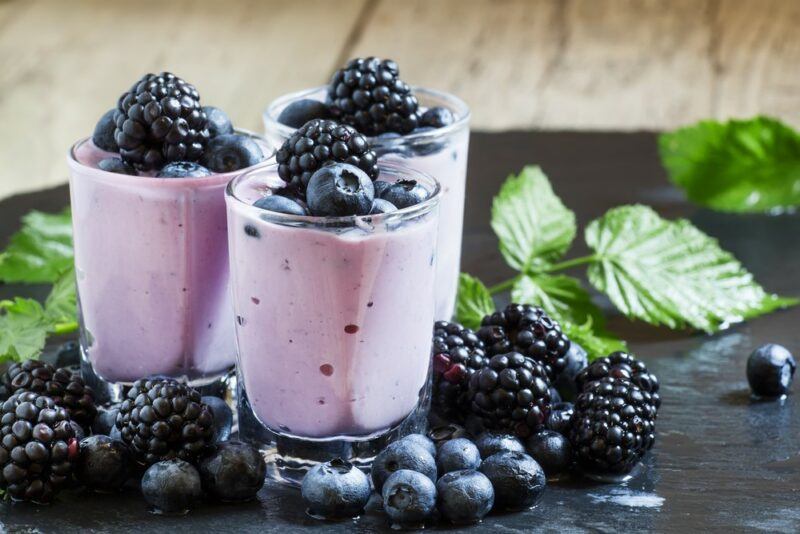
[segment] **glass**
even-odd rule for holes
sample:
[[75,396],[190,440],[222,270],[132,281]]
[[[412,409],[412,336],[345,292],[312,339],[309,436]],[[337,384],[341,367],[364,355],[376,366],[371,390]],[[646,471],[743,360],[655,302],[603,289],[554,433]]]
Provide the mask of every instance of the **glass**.
[[[436,320],[450,320],[454,313],[460,266],[469,135],[470,110],[463,101],[452,95],[415,86],[414,91],[421,106],[426,108],[441,106],[450,109],[455,118],[454,124],[441,128],[421,131],[402,136],[391,134],[369,138],[381,162],[395,162],[435,177],[441,184],[442,194],[437,257]],[[304,98],[325,101],[327,90],[324,86],[282,96],[271,103],[263,114],[266,138],[274,152],[294,132],[293,128],[278,122],[277,118],[285,107],[291,103]]]
[[433,322],[437,227],[440,187],[431,177],[394,164],[379,165],[382,180],[414,179],[429,191],[430,198],[419,204],[390,214],[328,218],[289,215],[258,209],[251,204],[269,190],[281,184],[275,163],[252,171],[233,180],[227,189],[230,265],[236,323],[239,424],[240,438],[258,445],[267,460],[269,477],[289,483],[299,483],[307,468],[338,456],[367,467],[376,453],[393,439],[424,428],[429,403],[430,339]]

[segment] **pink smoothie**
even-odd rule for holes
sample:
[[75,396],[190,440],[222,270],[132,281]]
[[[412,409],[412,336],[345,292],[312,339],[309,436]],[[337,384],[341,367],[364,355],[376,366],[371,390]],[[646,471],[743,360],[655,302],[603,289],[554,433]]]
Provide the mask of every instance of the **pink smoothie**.
[[76,144],[68,159],[71,172],[70,185],[74,235],[75,260],[84,351],[95,373],[108,382],[129,383],[144,376],[158,374],[194,381],[216,377],[228,370],[235,362],[234,335],[229,280],[224,189],[232,174],[220,174],[199,178],[167,179],[109,173],[96,168],[98,160],[115,155],[99,150],[89,139]]
[[417,404],[428,377],[430,336],[433,323],[438,194],[426,203],[390,215],[347,219],[346,228],[323,227],[319,218],[283,216],[251,206],[277,180],[277,167],[272,165],[237,180],[228,200],[228,219],[234,305],[236,311],[239,373],[252,408],[261,422],[275,432],[310,438],[371,435],[388,429],[408,416]]
[[[395,138],[371,137],[370,141],[380,157],[380,161],[393,161],[435,177],[440,182],[442,189],[437,257],[436,310],[435,315],[437,320],[450,320],[454,314],[460,268],[469,135],[469,110],[465,103],[451,95],[420,88],[413,88],[422,107],[444,106],[452,111],[456,120],[453,125],[424,133],[417,133]],[[264,114],[265,136],[275,151],[294,130],[276,121],[280,113],[289,103],[302,98],[308,98],[325,101],[326,88],[315,88],[282,97],[270,104]]]

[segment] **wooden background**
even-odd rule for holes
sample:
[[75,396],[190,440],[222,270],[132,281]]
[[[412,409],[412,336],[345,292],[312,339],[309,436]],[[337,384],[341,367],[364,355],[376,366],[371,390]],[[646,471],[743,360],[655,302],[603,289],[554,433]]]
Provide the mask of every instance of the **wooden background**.
[[800,127],[800,0],[404,0],[290,1],[138,0],[134,2],[42,0],[0,0],[0,197],[65,181],[65,153],[74,139],[90,134],[96,120],[144,72],[168,69],[197,85],[205,103],[225,108],[239,127],[261,130],[260,112],[271,99],[286,92],[324,83],[335,68],[354,55],[378,55],[396,59],[407,82],[455,92],[471,104],[474,129],[662,130],[707,117],[723,118],[767,113]]

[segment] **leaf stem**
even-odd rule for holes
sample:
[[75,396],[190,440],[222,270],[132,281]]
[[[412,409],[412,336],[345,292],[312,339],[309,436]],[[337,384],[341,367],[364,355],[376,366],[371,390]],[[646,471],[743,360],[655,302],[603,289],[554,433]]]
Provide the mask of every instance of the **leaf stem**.
[[490,294],[494,295],[498,293],[512,288],[513,286],[523,275],[519,274],[498,284],[495,285],[488,288]]
[[58,323],[54,325],[54,327],[51,332],[52,333],[58,335],[66,334],[70,333],[74,331],[78,328],[78,323],[73,321],[73,322]]
[[598,260],[597,254],[594,254],[568,260],[554,264],[543,270],[548,273],[565,270],[573,267],[594,262]]

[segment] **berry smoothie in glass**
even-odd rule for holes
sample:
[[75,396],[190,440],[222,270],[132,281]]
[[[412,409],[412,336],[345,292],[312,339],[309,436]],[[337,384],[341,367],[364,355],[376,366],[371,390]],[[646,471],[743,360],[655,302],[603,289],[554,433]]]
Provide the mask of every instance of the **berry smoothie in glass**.
[[160,375],[202,386],[218,383],[229,374],[236,359],[229,281],[224,187],[238,171],[264,161],[267,145],[257,136],[234,130],[227,116],[218,108],[202,107],[196,88],[170,73],[147,74],[119,99],[118,106],[101,117],[92,136],[78,141],[68,154],[83,375],[103,400],[118,400],[124,387],[142,377]]
[[[440,187],[435,179],[397,163],[376,163],[362,136],[331,121],[312,121],[299,131],[294,142],[328,147],[342,138],[350,153],[343,158],[352,164],[327,161],[305,180],[298,176],[298,186],[282,177],[277,164],[262,166],[233,179],[227,190],[228,228],[238,356],[240,437],[259,446],[267,459],[269,476],[295,485],[313,464],[339,457],[366,467],[380,448],[398,437],[424,428],[429,398],[430,338],[433,321]],[[393,202],[374,196],[383,187]]]
[[436,177],[442,187],[441,211],[437,253],[436,320],[449,320],[454,313],[460,265],[469,134],[470,111],[466,104],[455,96],[429,89],[409,86],[399,78],[399,70],[395,61],[372,58],[355,58],[343,68],[336,71],[328,85],[286,95],[277,99],[268,106],[263,116],[267,140],[275,150],[299,127],[311,119],[333,119],[352,126],[365,135],[383,161],[393,161]]

